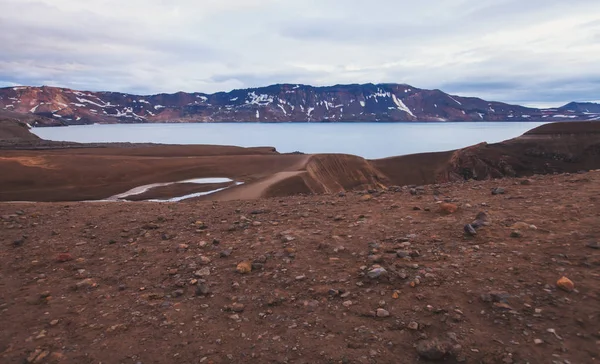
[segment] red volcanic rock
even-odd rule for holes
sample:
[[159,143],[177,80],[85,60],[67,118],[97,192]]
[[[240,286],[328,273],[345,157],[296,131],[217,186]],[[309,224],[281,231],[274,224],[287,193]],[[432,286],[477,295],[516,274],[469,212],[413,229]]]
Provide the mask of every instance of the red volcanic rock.
[[62,263],[73,260],[73,258],[71,254],[69,253],[59,253],[56,259],[57,262]]
[[[451,96],[439,90],[425,90],[402,84],[387,84],[339,85],[327,87],[315,87],[303,85],[277,84],[265,87],[224,92],[214,94],[188,93],[162,94],[142,96],[112,92],[91,92],[51,87],[16,87],[0,89],[0,111],[33,114],[46,117],[60,125],[103,123],[188,122],[253,122],[258,121],[281,122],[301,122],[436,121],[511,121],[593,119],[600,115],[589,111],[591,106],[573,103],[557,109],[543,110],[495,102],[489,102],[478,98]],[[36,121],[34,125],[49,125],[48,122]]]

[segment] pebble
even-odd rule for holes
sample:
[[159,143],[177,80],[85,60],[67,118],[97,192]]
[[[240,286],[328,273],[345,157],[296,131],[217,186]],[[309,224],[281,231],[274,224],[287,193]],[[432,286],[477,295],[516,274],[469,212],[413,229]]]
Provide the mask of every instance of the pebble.
[[383,276],[386,276],[388,272],[384,268],[380,267],[378,267],[371,270],[367,273],[367,276],[372,279],[376,279]]
[[56,259],[57,262],[62,263],[73,260],[73,258],[71,254],[69,253],[59,253]]
[[543,344],[543,340],[539,339],[534,339],[534,344],[539,345]]
[[559,288],[567,292],[571,292],[575,289],[575,285],[574,284],[571,280],[566,277],[563,277],[559,279],[556,284]]
[[524,235],[518,230],[513,230],[510,235],[511,238],[520,238]]
[[194,272],[194,275],[197,277],[202,277],[209,276],[211,272],[209,267],[206,267]]
[[505,189],[501,187],[495,187],[497,188],[493,188],[491,192],[493,194],[491,195],[496,195],[505,194]]
[[408,324],[408,328],[412,330],[418,330],[419,326],[419,324],[418,323],[413,321]]
[[243,261],[238,264],[236,268],[236,271],[241,274],[246,274],[251,272],[252,270],[252,262],[248,261]]
[[376,312],[376,316],[380,318],[382,318],[389,317],[390,315],[389,311],[386,310],[382,308],[378,308]]
[[240,303],[234,303],[231,308],[232,310],[233,311],[239,313],[244,311],[245,307],[245,305]]
[[421,358],[434,361],[443,359],[450,355],[452,346],[449,342],[441,341],[437,339],[433,339],[431,340],[423,340],[418,343],[416,348],[418,353]]
[[597,241],[593,241],[586,244],[586,247],[594,249],[600,249],[600,242]]
[[344,301],[342,304],[343,306],[349,308],[347,307],[351,307],[353,304],[353,302],[349,300],[348,301]]
[[444,214],[450,214],[454,213],[458,210],[458,206],[456,204],[450,203],[443,203],[439,204],[439,211]]
[[223,258],[229,257],[232,253],[232,249],[227,249],[220,252],[220,257]]
[[205,283],[198,283],[197,287],[195,292],[196,296],[204,296],[209,294],[210,292],[210,287]]
[[87,289],[96,287],[98,285],[90,278],[86,278],[88,279],[85,279],[76,283],[75,288],[76,286],[76,289]]

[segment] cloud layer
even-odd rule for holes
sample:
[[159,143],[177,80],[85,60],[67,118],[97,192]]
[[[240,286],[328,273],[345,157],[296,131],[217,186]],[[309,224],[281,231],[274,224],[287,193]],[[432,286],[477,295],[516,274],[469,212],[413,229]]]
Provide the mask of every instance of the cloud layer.
[[212,92],[278,83],[299,83],[321,85],[344,83],[389,82],[408,83],[420,88],[438,88],[451,93],[530,105],[556,105],[573,100],[600,100],[600,3],[596,0],[439,0],[435,1],[377,0],[369,2],[354,0],[202,0],[88,0],[0,0],[0,86],[22,85],[50,85],[80,89],[120,91],[145,94],[163,92],[190,91]]

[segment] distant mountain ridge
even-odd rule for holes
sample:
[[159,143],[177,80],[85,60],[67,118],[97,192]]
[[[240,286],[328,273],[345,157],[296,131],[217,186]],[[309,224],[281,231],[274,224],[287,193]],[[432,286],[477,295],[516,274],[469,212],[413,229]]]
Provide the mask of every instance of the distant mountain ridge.
[[0,89],[0,110],[43,116],[33,125],[76,125],[98,123],[206,122],[400,122],[423,121],[549,121],[572,120],[600,120],[600,105],[592,103],[571,103],[555,109],[540,109],[484,100],[473,97],[452,96],[442,91],[421,89],[405,84],[357,84],[320,87],[288,84],[279,84],[264,87],[236,90],[211,94],[178,92],[174,94],[160,94],[143,96],[114,92],[91,92],[43,86],[39,87],[20,86]]

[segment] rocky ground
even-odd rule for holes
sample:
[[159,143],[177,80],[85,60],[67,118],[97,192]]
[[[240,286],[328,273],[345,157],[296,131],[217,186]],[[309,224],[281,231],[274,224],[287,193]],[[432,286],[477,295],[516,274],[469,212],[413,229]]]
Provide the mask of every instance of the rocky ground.
[[435,361],[450,363],[595,363],[600,356],[600,171],[584,173],[461,183],[344,194],[277,198],[248,201],[167,203],[68,203],[0,204],[0,363],[409,363]]

